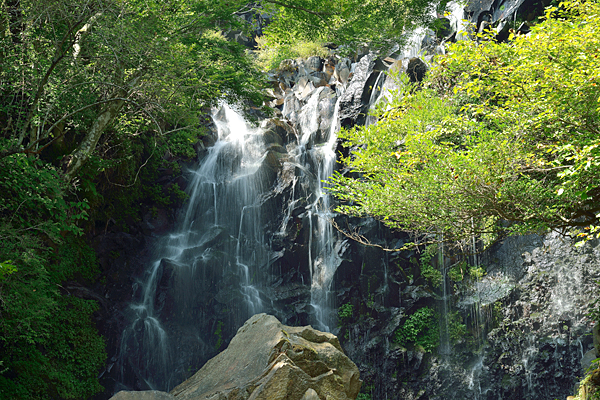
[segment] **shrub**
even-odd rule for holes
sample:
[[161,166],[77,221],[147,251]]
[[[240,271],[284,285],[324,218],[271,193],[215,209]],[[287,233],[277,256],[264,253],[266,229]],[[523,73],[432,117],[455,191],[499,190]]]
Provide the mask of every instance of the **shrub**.
[[438,323],[439,317],[437,313],[430,307],[422,307],[407,318],[402,327],[397,330],[395,334],[395,342],[403,346],[410,344],[415,344],[419,345],[429,352],[433,351],[439,344],[439,327]]

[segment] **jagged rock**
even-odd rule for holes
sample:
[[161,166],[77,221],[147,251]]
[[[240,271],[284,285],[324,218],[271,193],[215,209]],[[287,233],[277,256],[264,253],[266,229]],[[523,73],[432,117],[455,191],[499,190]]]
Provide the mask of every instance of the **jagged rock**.
[[168,393],[152,390],[150,391],[121,391],[116,394],[109,399],[111,400],[173,400],[176,398]]
[[329,82],[333,75],[335,71],[336,67],[335,59],[334,57],[330,57],[324,62],[323,71],[323,72],[326,76],[327,81]]
[[351,61],[347,58],[342,58],[336,66],[333,76],[336,80],[344,84],[348,81],[350,73],[351,65]]
[[301,108],[300,102],[293,91],[288,92],[290,93],[286,93],[285,99],[282,112],[282,116],[286,119],[293,123],[297,120],[298,116],[298,112]]
[[411,82],[421,82],[423,79],[427,70],[427,66],[419,57],[414,57],[409,60],[407,70],[406,72]]
[[324,61],[321,57],[317,56],[312,56],[307,59],[307,60],[305,64],[308,69],[312,72],[319,72],[322,70]]
[[324,72],[313,72],[309,77],[310,81],[312,82],[315,87],[319,87],[327,85],[329,80],[327,76]]
[[439,18],[434,21],[433,25],[436,37],[441,40],[447,38],[451,36],[453,32],[450,20],[444,17],[445,18]]
[[370,89],[368,80],[371,76],[375,62],[375,58],[371,53],[362,57],[356,66],[352,80],[340,100],[339,107],[339,112],[340,122],[342,126],[350,126],[361,123],[361,120],[364,120],[367,104],[370,94]]
[[284,144],[282,137],[277,133],[276,129],[269,129],[264,131],[263,136],[264,143],[267,145],[273,144],[282,145]]
[[320,399],[318,395],[313,389],[309,388],[305,393],[301,400],[320,400]]
[[275,317],[264,314],[257,314],[250,318],[238,331],[226,350],[209,361],[193,376],[175,388],[171,393],[179,400],[212,399],[218,400],[269,399],[307,400],[315,397],[341,400],[355,399],[360,389],[359,371],[355,364],[345,356],[336,337],[331,334],[318,331],[309,326],[303,327],[291,327],[283,325]]

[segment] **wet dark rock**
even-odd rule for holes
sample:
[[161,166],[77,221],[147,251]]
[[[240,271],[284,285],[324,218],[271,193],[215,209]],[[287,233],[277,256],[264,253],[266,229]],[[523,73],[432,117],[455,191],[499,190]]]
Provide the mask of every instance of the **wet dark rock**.
[[409,60],[406,72],[411,82],[421,82],[423,79],[427,71],[427,66],[419,57],[414,57]]
[[450,37],[453,32],[450,20],[444,17],[442,18],[438,18],[434,20],[432,25],[436,36],[438,40],[442,40]]
[[523,34],[521,35],[528,34],[530,31],[531,33],[531,30],[528,23],[525,21],[520,24],[516,31],[517,34]]
[[341,125],[347,127],[364,122],[367,105],[365,103],[365,98],[369,98],[371,89],[367,83],[372,74],[373,68],[375,64],[375,57],[371,54],[367,54],[361,58],[356,67],[350,84],[342,96],[339,102],[339,116]]
[[264,142],[266,145],[273,144],[280,145],[280,146],[284,144],[282,137],[276,132],[280,129],[275,128],[277,129],[270,130],[272,129],[266,130],[263,134],[263,138]]
[[508,38],[510,33],[510,24],[505,20],[501,20],[498,24],[495,30],[496,32],[496,41],[500,43],[503,42],[507,41]]

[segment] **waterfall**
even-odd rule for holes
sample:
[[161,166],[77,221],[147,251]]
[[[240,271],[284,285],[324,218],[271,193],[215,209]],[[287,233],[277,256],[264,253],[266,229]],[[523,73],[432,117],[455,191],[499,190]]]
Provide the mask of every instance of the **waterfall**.
[[449,316],[450,312],[448,283],[447,268],[445,264],[443,235],[439,234],[438,238],[439,242],[438,247],[438,267],[442,273],[442,280],[441,284],[442,288],[442,307],[440,333],[440,346],[439,351],[441,355],[446,356],[450,355],[451,351],[449,328]]
[[281,281],[281,271],[272,271],[271,264],[287,252],[276,244],[305,229],[307,236],[307,260],[299,260],[296,268],[299,280],[304,281],[303,262],[308,263],[310,307],[308,311],[312,323],[321,330],[331,331],[336,324],[335,302],[331,293],[333,278],[348,245],[333,228],[331,221],[333,217],[331,199],[325,188],[327,180],[335,171],[339,102],[335,92],[326,87],[318,87],[308,96],[303,107],[297,111],[298,135],[283,148],[279,133],[252,127],[235,111],[226,105],[213,115],[217,138],[196,168],[189,171],[190,180],[187,190],[189,199],[178,220],[176,231],[157,240],[154,259],[136,285],[135,298],[128,310],[129,324],[121,337],[120,362],[124,387],[168,390],[187,377],[190,365],[201,366],[221,345],[224,328],[233,333],[250,316],[258,312],[285,313],[285,306],[274,303],[272,283]]
[[[386,93],[383,89],[384,82],[386,81],[386,73],[382,71],[379,74],[376,80],[372,91],[369,102],[369,111],[374,110],[378,102],[384,97]],[[377,118],[372,115],[368,115],[366,119],[365,125],[367,126],[375,124],[377,122]]]
[[[261,130],[250,127],[242,117],[226,105],[214,116],[218,137],[215,144],[195,170],[190,171],[191,181],[188,188],[189,200],[179,220],[177,232],[165,236],[158,241],[155,251],[156,256],[145,276],[139,281],[136,299],[130,306],[129,315],[130,324],[123,333],[121,347],[121,368],[131,368],[138,381],[142,380],[146,388],[168,389],[181,382],[187,362],[192,357],[203,359],[211,352],[209,343],[217,321],[205,320],[205,309],[211,300],[205,297],[207,287],[219,280],[237,287],[240,300],[234,309],[229,311],[231,321],[240,325],[250,316],[263,310],[258,267],[268,264],[269,246],[265,239],[261,194],[266,191],[266,155]],[[182,357],[180,353],[188,351],[194,354]],[[230,295],[235,296],[236,289],[231,289]]]
[[[329,331],[330,306],[329,291],[332,275],[331,270],[331,264],[333,252],[333,234],[332,227],[329,221],[330,211],[329,195],[323,190],[323,180],[328,178],[333,171],[335,156],[333,145],[336,141],[331,128],[328,135],[324,137],[317,137],[320,132],[322,136],[324,132],[319,130],[319,105],[324,87],[320,87],[312,93],[308,101],[299,114],[299,126],[301,133],[299,144],[298,162],[303,162],[311,165],[315,177],[312,190],[312,202],[306,206],[309,229],[308,246],[308,257],[311,285],[310,289],[311,303],[314,310],[314,323],[318,329]],[[333,138],[333,144],[328,140]]]

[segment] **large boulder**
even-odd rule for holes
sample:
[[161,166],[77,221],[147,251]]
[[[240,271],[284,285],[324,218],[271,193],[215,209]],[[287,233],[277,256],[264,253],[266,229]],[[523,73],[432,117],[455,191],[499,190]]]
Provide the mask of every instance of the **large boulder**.
[[176,400],[171,394],[153,390],[148,391],[121,391],[114,395],[108,400]]
[[343,352],[336,336],[328,333],[318,331],[309,326],[301,327],[293,327],[282,325],[275,317],[265,314],[257,314],[250,318],[238,331],[226,350],[209,361],[193,376],[171,391],[177,400],[211,399],[216,400],[255,400],[262,399],[275,400],[279,399],[294,400],[310,399],[314,398],[343,400],[356,398],[361,386],[358,368]]

